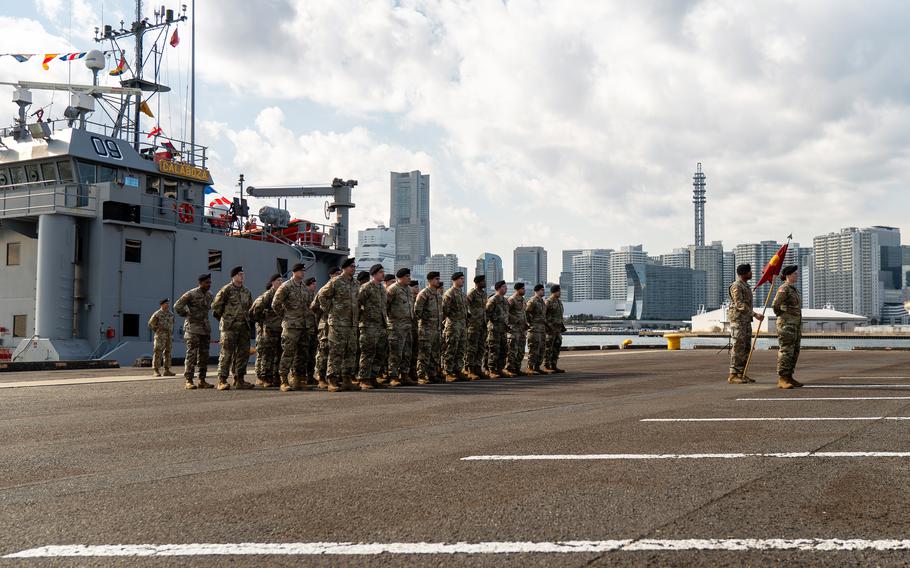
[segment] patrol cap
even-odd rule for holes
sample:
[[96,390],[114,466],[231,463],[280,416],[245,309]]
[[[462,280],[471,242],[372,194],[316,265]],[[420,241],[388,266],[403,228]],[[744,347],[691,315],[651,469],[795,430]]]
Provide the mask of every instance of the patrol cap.
[[386,282],[394,281],[395,280],[395,276],[391,274],[386,274],[384,277],[383,281]]
[[409,268],[401,268],[396,272],[396,276],[397,278],[401,278],[405,276],[410,276],[411,272]]
[[316,282],[316,278],[314,277],[308,277],[304,282],[304,284],[308,286]]
[[243,272],[243,270],[242,266],[237,266],[233,268],[232,268],[230,272],[230,276],[233,277],[237,275],[238,273]]
[[485,280],[485,275],[481,274],[482,275],[476,275],[473,280],[474,283],[477,284],[481,283],[485,283],[486,279]]
[[165,298],[160,300],[159,305],[164,305],[162,304],[168,303],[170,302],[169,298]]
[[555,293],[560,291],[561,289],[560,285],[556,284],[552,286],[551,285],[550,291],[551,293]]
[[463,272],[459,271],[456,272],[451,275],[451,280],[456,280],[465,276]]
[[329,276],[333,276],[336,275],[342,271],[340,267],[338,266],[334,266],[329,269],[328,274]]
[[790,265],[785,267],[784,267],[781,272],[781,279],[783,280],[785,277],[798,271],[798,266],[796,265]]
[[211,274],[209,273],[207,274],[202,274],[198,276],[197,281],[201,283],[202,282],[207,280],[211,280]]
[[410,287],[419,287],[420,283],[418,282],[420,281],[415,279],[410,281],[409,284]]
[[437,271],[432,271],[427,273],[427,281],[432,280],[440,277],[440,273]]
[[536,292],[544,289],[546,287],[542,284],[538,284],[534,286],[534,291]]
[[347,258],[342,262],[341,267],[343,269],[348,267],[354,265],[356,259],[352,258]]
[[360,271],[357,275],[356,279],[359,283],[363,283],[369,280],[370,275],[369,272],[365,271]]
[[506,285],[506,281],[504,280],[499,280],[501,281],[497,281],[494,286],[494,289],[498,289]]
[[514,289],[517,290],[524,289],[525,287],[525,283],[521,282],[516,282],[514,285]]
[[752,269],[750,264],[746,263],[747,264],[742,264],[737,267],[736,271],[737,275],[742,276],[743,276],[749,273]]
[[374,264],[369,270],[369,275],[374,275],[379,272],[383,270],[384,270],[384,268],[382,264]]
[[305,265],[302,263],[297,263],[295,264],[294,264],[291,270],[291,272],[305,271]]

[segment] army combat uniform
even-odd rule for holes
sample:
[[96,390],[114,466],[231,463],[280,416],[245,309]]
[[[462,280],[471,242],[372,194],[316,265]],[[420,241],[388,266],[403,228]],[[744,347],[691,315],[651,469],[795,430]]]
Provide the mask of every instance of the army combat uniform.
[[213,297],[210,291],[203,291],[199,286],[182,295],[174,305],[174,310],[177,315],[186,318],[184,325],[184,338],[186,347],[185,368],[184,375],[186,382],[186,388],[196,388],[193,384],[194,373],[198,365],[199,388],[209,388],[213,386],[205,381],[209,352],[211,329],[209,319],[209,313],[213,301]]
[[329,289],[332,280],[317,291],[315,299],[311,303],[311,311],[317,319],[315,367],[315,372],[316,378],[323,389],[327,379],[327,369],[329,349],[328,338],[328,314],[320,307]]
[[465,349],[467,337],[466,323],[469,316],[468,311],[467,299],[462,289],[453,285],[444,293],[442,302],[444,322],[443,341],[444,367],[445,379],[449,382],[454,382],[460,378],[465,358]]
[[428,286],[418,294],[415,304],[415,318],[418,323],[418,352],[417,365],[418,383],[423,384],[441,381],[440,365],[441,361],[440,355],[442,335],[442,298],[438,291],[432,289]]
[[382,355],[387,352],[388,338],[386,307],[386,292],[382,284],[370,281],[361,285],[358,292],[359,314],[359,337],[360,357],[357,377],[363,390],[368,390],[381,386],[376,380],[381,374],[383,368]]
[[172,312],[159,309],[151,317],[148,322],[149,329],[154,333],[153,344],[153,351],[152,364],[155,376],[161,376],[163,367],[164,376],[174,376],[170,369],[172,360],[172,345],[173,339],[174,317]]
[[546,321],[546,307],[543,298],[535,295],[527,302],[525,310],[529,329],[528,334],[528,370],[534,373],[544,373],[541,367],[544,357],[546,346],[546,334],[547,330]]
[[507,301],[508,307],[508,358],[506,370],[514,374],[518,375],[522,374],[521,365],[523,359],[527,335],[527,322],[524,297],[519,295],[517,292],[512,294]]
[[218,366],[218,389],[228,390],[227,379],[233,373],[235,388],[253,388],[253,384],[245,382],[244,378],[249,360],[251,336],[249,313],[253,303],[252,294],[245,286],[228,283],[218,291],[212,304],[213,315],[219,322],[221,349]]
[[486,305],[487,297],[485,287],[477,286],[470,291],[467,295],[468,313],[467,332],[464,367],[465,371],[469,378],[481,378],[483,374],[483,368],[486,334]]
[[486,340],[488,369],[491,374],[492,378],[497,378],[501,375],[506,362],[508,352],[507,341],[508,309],[507,301],[504,296],[495,293],[487,300],[485,308],[487,323],[487,336]]
[[401,384],[411,384],[410,369],[414,346],[412,342],[414,298],[408,286],[403,286],[396,282],[387,289],[387,309],[389,360],[388,364],[390,386],[397,382]]
[[[327,315],[328,339],[328,348],[327,377],[330,391],[351,390],[353,386],[352,381],[356,373],[357,365],[356,354],[357,350],[358,302],[357,297],[358,287],[352,276],[343,273],[329,283],[325,294],[320,302],[320,307]],[[340,386],[337,381],[343,382]]]
[[[309,336],[307,332],[307,314],[312,300],[310,292],[302,280],[291,278],[282,284],[276,292],[271,307],[282,317],[281,332],[281,341],[282,353],[279,365],[279,379],[283,390],[300,387],[305,383],[307,350]],[[293,371],[293,381],[289,381],[289,375]]]
[[560,298],[551,294],[545,301],[546,313],[546,326],[547,330],[546,343],[546,349],[544,359],[544,369],[558,373],[564,372],[557,366],[562,342],[562,334],[565,330],[563,304]]
[[777,368],[779,379],[779,386],[783,386],[783,383],[789,383],[795,386],[803,386],[792,378],[800,354],[801,332],[801,298],[798,289],[794,286],[785,282],[778,290],[771,307],[778,318],[776,322],[779,346]]
[[742,376],[749,354],[752,338],[752,321],[754,317],[753,306],[753,293],[749,285],[740,279],[738,279],[728,287],[730,302],[727,315],[730,326],[732,338],[731,356],[729,373],[731,382],[754,382],[750,379]]
[[260,386],[279,386],[279,363],[281,355],[281,344],[282,318],[272,307],[272,303],[276,290],[270,287],[254,301],[250,313],[251,319],[256,322],[256,373]]

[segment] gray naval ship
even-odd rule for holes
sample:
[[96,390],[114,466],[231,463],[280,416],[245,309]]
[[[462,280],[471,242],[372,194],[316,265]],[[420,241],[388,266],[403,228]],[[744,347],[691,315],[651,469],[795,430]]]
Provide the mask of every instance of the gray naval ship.
[[[83,58],[93,77],[91,84],[7,83],[20,110],[11,127],[0,130],[0,344],[0,361],[68,361],[108,359],[127,365],[152,352],[152,337],[146,323],[162,298],[175,298],[196,285],[199,273],[213,274],[213,292],[229,281],[230,268],[242,264],[253,296],[263,289],[267,278],[275,272],[287,274],[290,266],[302,261],[322,285],[330,268],[348,255],[348,218],[354,181],[336,179],[322,187],[245,188],[240,175],[240,197],[230,200],[214,192],[205,147],[190,141],[151,135],[140,128],[140,108],[152,96],[162,96],[169,88],[143,76],[143,36],[151,31],[167,39],[160,31],[184,22],[188,17],[162,8],[152,19],[143,17],[141,3],[137,1],[137,18],[130,28],[105,26],[95,40],[109,42],[116,53],[122,40],[135,41],[135,59],[130,76],[113,87],[99,85],[98,74],[106,67],[104,53],[94,49]],[[245,196],[280,197],[326,197],[327,225],[292,218],[286,208],[264,207],[250,217]],[[69,104],[62,119],[44,119],[41,112],[30,112],[34,91],[51,90],[68,92]],[[177,317],[173,357],[183,357],[182,318]],[[213,343],[218,341],[217,322],[212,321]],[[100,114],[106,121],[93,120]]]

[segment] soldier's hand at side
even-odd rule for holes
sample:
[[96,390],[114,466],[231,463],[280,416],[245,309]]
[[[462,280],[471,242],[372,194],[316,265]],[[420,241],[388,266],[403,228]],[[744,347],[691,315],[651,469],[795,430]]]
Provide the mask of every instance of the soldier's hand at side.
[[764,320],[764,316],[756,313],[754,316],[758,321],[762,321]]

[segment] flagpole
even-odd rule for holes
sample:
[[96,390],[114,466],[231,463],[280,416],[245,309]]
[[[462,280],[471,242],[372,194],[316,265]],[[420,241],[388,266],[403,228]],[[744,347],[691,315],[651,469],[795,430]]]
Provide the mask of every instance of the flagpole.
[[[761,327],[766,315],[769,303],[770,303],[772,294],[774,292],[777,282],[773,276],[771,280],[771,285],[763,307],[762,316],[759,322],[752,344],[751,349],[742,373],[743,378],[747,376],[747,371],[750,365],[753,353],[754,353],[760,333]],[[787,244],[787,248],[789,248],[789,244],[792,239],[792,235],[788,237]],[[780,266],[783,267],[784,258],[780,258]]]

